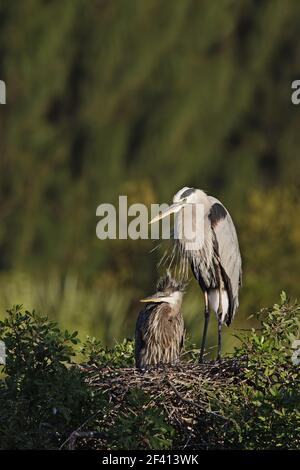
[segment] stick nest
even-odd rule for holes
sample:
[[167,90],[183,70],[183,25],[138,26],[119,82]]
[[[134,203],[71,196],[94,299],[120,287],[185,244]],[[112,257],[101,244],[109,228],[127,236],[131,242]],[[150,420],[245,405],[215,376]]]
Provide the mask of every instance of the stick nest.
[[[181,363],[174,365],[164,365],[153,367],[140,371],[133,367],[117,368],[82,365],[79,366],[84,374],[86,382],[98,392],[102,393],[110,404],[110,413],[103,424],[104,433],[90,433],[90,437],[94,442],[93,447],[100,449],[106,448],[105,439],[105,428],[109,422],[112,427],[119,414],[129,411],[128,397],[131,392],[138,390],[143,391],[147,399],[141,408],[156,407],[163,409],[167,422],[177,430],[176,435],[180,435],[180,439],[176,444],[178,448],[201,448],[212,447],[212,439],[216,438],[216,445],[220,445],[220,432],[215,434],[212,430],[216,425],[225,427],[230,424],[218,408],[213,409],[215,401],[223,390],[238,381],[244,366],[243,361],[235,359],[225,359],[221,363],[209,362],[203,364]],[[88,438],[87,433],[83,433],[82,437]],[[75,437],[80,439],[81,435],[77,433]],[[209,432],[209,437],[207,442],[205,437]],[[136,412],[131,407],[130,412]],[[135,410],[140,413],[143,410]]]

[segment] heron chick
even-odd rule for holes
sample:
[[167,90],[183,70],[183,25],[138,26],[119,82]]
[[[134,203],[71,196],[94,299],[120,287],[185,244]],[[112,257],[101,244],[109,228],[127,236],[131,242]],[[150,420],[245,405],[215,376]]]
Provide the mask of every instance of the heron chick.
[[157,292],[150,296],[140,301],[147,303],[145,307],[139,314],[136,325],[135,334],[135,355],[136,367],[141,368],[151,365],[155,365],[165,363],[174,363],[178,361],[184,340],[184,322],[181,312],[181,308],[184,289],[184,284],[177,281],[168,274],[160,279],[157,285]]

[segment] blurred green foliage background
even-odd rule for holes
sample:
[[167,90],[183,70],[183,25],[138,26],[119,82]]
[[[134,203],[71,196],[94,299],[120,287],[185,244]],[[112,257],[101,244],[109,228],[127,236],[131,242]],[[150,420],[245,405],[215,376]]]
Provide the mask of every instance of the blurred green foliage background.
[[[298,153],[300,146],[300,108],[291,104],[291,82],[300,77],[300,10],[298,0],[218,0],[73,0],[68,2],[39,0],[20,2],[0,0],[0,78],[7,83],[7,104],[0,107],[0,315],[15,302],[47,313],[62,325],[98,337],[108,344],[132,335],[141,297],[152,292],[158,275],[156,267],[160,253],[149,254],[154,242],[138,240],[99,241],[96,236],[96,207],[103,202],[117,203],[119,194],[127,194],[130,202],[170,202],[173,194],[183,186],[199,187],[222,200],[230,211],[237,226],[243,258],[244,273],[239,312],[232,328],[248,328],[248,315],[266,304],[273,304],[282,288],[295,297],[299,290],[300,268],[300,163]],[[202,327],[202,294],[193,279],[184,302],[184,313],[188,330],[198,345]],[[230,351],[235,342],[226,330],[225,347]],[[215,331],[211,325],[210,345],[216,344]]]

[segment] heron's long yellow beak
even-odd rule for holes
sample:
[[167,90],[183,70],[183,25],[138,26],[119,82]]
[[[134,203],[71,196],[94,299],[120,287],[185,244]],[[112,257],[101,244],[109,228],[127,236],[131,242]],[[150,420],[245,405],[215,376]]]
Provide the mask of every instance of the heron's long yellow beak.
[[172,204],[170,207],[163,212],[154,217],[149,223],[150,224],[157,222],[162,219],[172,214],[177,212],[182,208],[183,204],[182,202],[179,202]]

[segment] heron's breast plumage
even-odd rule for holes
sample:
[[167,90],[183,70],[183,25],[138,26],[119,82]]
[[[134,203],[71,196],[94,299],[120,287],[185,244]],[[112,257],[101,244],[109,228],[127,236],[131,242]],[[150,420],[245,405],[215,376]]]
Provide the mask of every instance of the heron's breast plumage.
[[[178,251],[180,255],[179,257],[181,266],[180,272],[182,273],[182,277],[186,277],[188,274],[188,266],[191,265],[194,274],[200,285],[203,290],[207,290],[211,288],[217,287],[217,278],[216,269],[217,261],[214,243],[214,239],[210,221],[205,218],[203,228],[204,232],[202,237],[197,240],[194,245],[189,241],[183,238],[176,241]],[[191,249],[186,249],[188,245]]]

